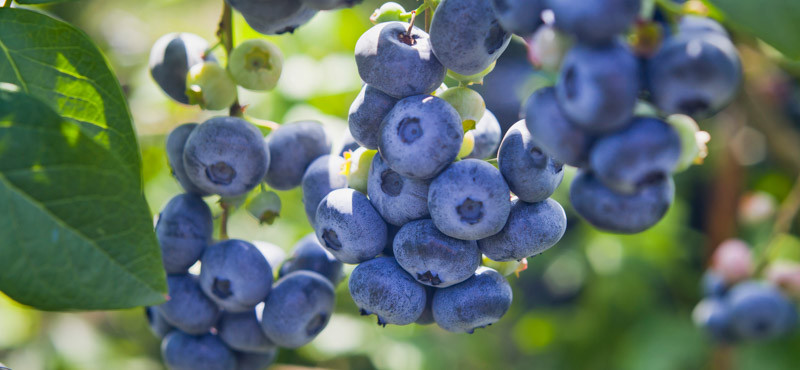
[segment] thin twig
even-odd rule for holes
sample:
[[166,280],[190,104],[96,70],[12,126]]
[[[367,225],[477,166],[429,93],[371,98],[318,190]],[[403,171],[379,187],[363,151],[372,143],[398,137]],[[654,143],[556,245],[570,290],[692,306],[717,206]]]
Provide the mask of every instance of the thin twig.
[[227,240],[228,238],[227,226],[230,212],[230,208],[224,201],[220,201],[220,205],[223,211],[220,221],[220,240]]
[[781,204],[777,213],[770,239],[767,242],[759,254],[759,259],[756,268],[756,274],[760,274],[769,262],[769,257],[772,253],[774,248],[779,244],[776,240],[791,230],[792,223],[800,210],[800,175],[798,175],[790,192]]
[[[223,2],[223,10],[217,33],[217,36],[224,47],[228,63],[230,63],[230,55],[234,45],[233,30],[233,14],[232,9],[227,2]],[[229,110],[229,116],[242,117],[243,113],[242,108],[237,98],[231,106]]]

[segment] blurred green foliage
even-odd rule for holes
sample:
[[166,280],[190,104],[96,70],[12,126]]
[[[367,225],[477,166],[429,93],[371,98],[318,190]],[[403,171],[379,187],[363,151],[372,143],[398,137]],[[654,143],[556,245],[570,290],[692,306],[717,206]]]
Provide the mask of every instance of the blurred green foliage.
[[[719,349],[691,324],[691,311],[700,298],[699,283],[710,249],[722,238],[738,236],[757,246],[767,242],[770,232],[770,219],[745,226],[737,225],[736,202],[744,190],[762,191],[780,202],[791,188],[797,169],[778,161],[771,145],[753,160],[751,140],[745,145],[737,144],[737,132],[753,123],[754,117],[737,106],[700,126],[713,134],[708,161],[677,176],[677,199],[667,216],[656,228],[635,236],[618,236],[598,232],[577,218],[567,199],[572,170],[554,197],[566,207],[569,227],[565,238],[546,254],[529,259],[529,269],[519,277],[509,277],[515,293],[512,308],[499,323],[470,335],[454,335],[432,326],[378,327],[372,318],[360,318],[343,282],[337,289],[337,314],[315,342],[296,351],[282,351],[277,363],[343,369],[690,369],[718,368],[725,360],[739,369],[792,369],[800,362],[800,332],[779,341],[743,345],[730,352]],[[149,76],[147,62],[150,46],[162,34],[178,31],[193,32],[213,41],[222,0],[185,1],[175,0],[86,0],[50,6],[48,10],[86,31],[101,46],[114,67],[127,94],[140,139],[146,195],[154,215],[180,188],[170,175],[164,151],[165,136],[173,127],[186,122],[200,122],[215,114],[176,104],[166,98]],[[370,25],[367,17],[381,3],[369,0],[355,9],[321,13],[293,34],[267,38],[281,47],[286,57],[283,75],[277,90],[267,93],[240,92],[249,116],[282,123],[302,119],[319,119],[338,143],[345,130],[347,111],[361,84],[351,52],[357,39]],[[159,342],[149,333],[142,310],[60,314],[34,311],[0,297],[0,362],[17,369],[160,369]],[[303,211],[299,190],[279,192],[284,208],[274,225],[262,226],[242,209],[233,214],[228,233],[235,238],[270,241],[286,249],[311,230]],[[792,82],[764,58],[754,58],[747,49],[744,60],[750,70],[767,70],[771,73],[748,73],[749,84],[765,86],[778,80]],[[800,243],[794,236],[784,236],[778,254],[800,259]],[[251,31],[237,14],[235,41],[264,36]],[[781,96],[765,94],[770,108],[783,117]],[[531,69],[519,78],[543,79]],[[408,8],[416,7],[416,1],[400,1]],[[725,189],[733,189],[733,196],[724,197]]]

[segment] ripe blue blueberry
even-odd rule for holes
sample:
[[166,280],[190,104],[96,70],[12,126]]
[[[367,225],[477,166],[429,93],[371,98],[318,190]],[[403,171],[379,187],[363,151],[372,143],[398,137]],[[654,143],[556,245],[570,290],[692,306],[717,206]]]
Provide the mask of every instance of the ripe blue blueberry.
[[270,266],[274,270],[275,267],[280,266],[286,260],[287,256],[285,251],[280,247],[274,244],[262,241],[252,241],[252,243],[259,251],[264,257],[267,261]]
[[172,198],[159,215],[155,230],[162,253],[162,262],[167,273],[174,274],[185,273],[193,264],[197,262],[205,249],[211,242],[213,230],[213,223],[211,211],[206,203],[199,196],[188,194],[181,194]]
[[279,271],[279,276],[282,277],[292,272],[300,270],[306,270],[315,272],[327,278],[335,287],[344,277],[343,263],[338,260],[328,251],[321,245],[314,233],[307,235],[297,242],[293,248],[291,256],[284,262]]
[[371,149],[377,149],[379,142],[380,126],[382,121],[395,105],[398,100],[369,85],[364,85],[361,91],[352,104],[349,111],[348,120],[350,132],[357,143],[366,148]]
[[418,179],[431,179],[457,158],[463,139],[463,128],[459,114],[449,103],[437,97],[426,95],[419,95],[406,98],[398,102],[382,122],[380,129],[379,149],[380,154],[390,167],[402,176]]
[[629,29],[639,14],[642,0],[596,0],[592,1],[580,0],[546,0],[546,7],[554,11],[556,26],[560,29],[575,36],[582,42],[596,44],[604,44],[612,40]]
[[275,345],[266,337],[261,328],[260,320],[262,307],[256,305],[256,308],[241,313],[224,312],[216,325],[217,333],[220,339],[233,350],[251,352],[264,353],[268,353],[274,350]]
[[534,141],[549,155],[558,161],[576,167],[582,167],[588,161],[590,148],[594,139],[589,133],[570,122],[557,102],[555,88],[549,87],[537,90],[527,100],[525,111],[525,121],[528,129]]
[[573,180],[570,190],[570,200],[577,213],[596,228],[606,231],[624,234],[633,234],[641,232],[653,226],[661,220],[671,204],[674,197],[674,183],[671,177],[654,178],[651,182],[641,184],[633,194],[620,194],[608,188],[593,174],[582,170]]
[[372,204],[387,223],[399,226],[403,225],[410,221],[428,217],[429,215],[427,199],[430,180],[418,180],[404,177],[390,168],[379,154],[373,158],[368,177],[368,195]]
[[484,159],[495,157],[502,137],[502,130],[498,121],[494,114],[486,108],[483,116],[478,122],[473,132],[474,138],[474,147],[472,151],[466,158]]
[[288,33],[293,33],[295,29],[308,22],[318,11],[318,10],[306,5],[303,1],[295,0],[226,0],[227,3],[240,12],[250,27],[260,33],[268,35]]
[[462,282],[471,276],[480,265],[481,261],[481,255],[476,242],[456,239],[448,236],[439,231],[430,219],[408,222],[401,228],[395,237],[393,244],[393,251],[397,262],[421,284],[441,288],[446,287]]
[[656,54],[648,61],[647,77],[652,99],[656,106],[667,114],[681,113],[697,118],[705,118],[714,114],[726,106],[733,98],[737,92],[742,80],[741,64],[736,48],[726,36],[712,32],[686,32],[667,39]]
[[453,164],[438,176],[431,184],[428,196],[428,205],[432,219],[438,229],[448,236],[465,240],[478,240],[495,234],[501,230],[505,224],[511,208],[510,193],[509,188],[501,174],[496,168],[484,161],[473,159],[466,159]]
[[281,347],[290,348],[297,348],[308,343],[316,337],[327,325],[333,312],[335,296],[333,285],[323,276],[311,271],[295,271],[283,277],[277,281],[270,295],[264,303],[261,325],[263,331],[269,339]]
[[157,307],[159,312],[167,322],[184,332],[191,334],[200,334],[205,333],[217,322],[219,311],[217,305],[205,295],[200,287],[196,276],[187,274],[167,275],[167,280],[169,299]]
[[204,292],[222,308],[231,312],[243,312],[252,309],[255,305],[264,300],[269,293],[272,284],[273,276],[272,270],[263,254],[252,244],[241,240],[231,239],[209,246],[203,254],[201,261],[200,283]]
[[565,57],[560,74],[560,80],[555,87],[558,101],[565,115],[577,126],[593,132],[608,132],[617,130],[627,125],[633,114],[639,91],[639,63],[627,47],[620,41],[599,47],[579,44],[571,49]]
[[641,184],[646,184],[660,178],[669,177],[676,167],[681,155],[681,139],[673,126],[657,118],[643,117],[636,119],[625,129],[600,138],[595,143],[590,154],[590,165],[596,176],[608,187],[622,193],[634,193]]
[[320,202],[327,194],[336,189],[346,188],[348,184],[348,180],[346,175],[342,174],[342,167],[346,160],[340,156],[324,155],[314,160],[307,168],[301,182],[303,193],[302,199],[307,217],[312,226],[315,224],[317,208]]
[[541,16],[542,11],[545,10],[545,0],[492,0],[491,3],[497,18],[501,26],[506,30],[519,36],[524,37],[532,35],[542,23]]
[[162,356],[165,364],[170,370],[226,369],[236,369],[236,359],[232,351],[215,335],[207,333],[200,335],[193,335],[174,330],[163,339],[161,347]]
[[[446,68],[463,75],[472,75],[481,72],[498,59],[510,42],[511,34],[502,28],[492,9],[491,0],[442,0],[438,6],[431,22],[431,44],[435,55]],[[534,14],[528,15],[533,18]]]
[[431,93],[441,85],[445,78],[446,70],[433,53],[431,47],[429,36],[426,32],[416,27],[412,27],[411,34],[407,34],[408,24],[401,22],[387,22],[377,24],[362,34],[355,46],[355,57],[359,74],[363,81],[369,85],[395,98],[402,98],[415,95]]
[[300,121],[282,125],[267,137],[266,144],[270,154],[271,160],[265,180],[270,187],[279,190],[288,190],[301,185],[302,178],[307,168],[316,158],[331,153],[331,143],[320,123],[315,121]]
[[753,281],[746,281],[731,288],[727,297],[727,303],[730,308],[732,325],[735,333],[742,339],[757,340],[771,339],[789,332],[797,323],[797,312],[791,301],[784,296],[775,286],[766,283]]
[[157,338],[162,338],[175,329],[163,316],[156,307],[149,306],[144,309],[148,324],[151,331]]
[[536,144],[527,128],[524,119],[513,125],[507,132],[500,146],[497,159],[499,168],[511,191],[521,200],[532,203],[547,199],[553,193],[563,180],[563,165],[550,157]]
[[187,140],[183,157],[184,165],[188,178],[198,187],[206,192],[229,197],[235,197],[246,193],[257,186],[264,176],[270,164],[270,156],[264,144],[262,135],[258,129],[247,121],[234,117],[216,117],[208,120],[194,129]]
[[184,167],[183,160],[183,155],[186,142],[191,133],[198,124],[194,123],[188,123],[179,126],[172,130],[168,136],[166,142],[166,149],[168,161],[172,174],[187,193],[196,194],[200,196],[205,196],[210,194],[196,186],[189,178]]
[[235,370],[263,370],[268,368],[275,360],[278,354],[278,348],[273,346],[273,349],[266,353],[257,353],[234,351],[236,359],[236,366]]
[[737,334],[733,331],[732,322],[731,308],[724,299],[713,297],[702,300],[695,309],[692,316],[696,324],[706,330],[714,340],[725,343],[734,343],[738,339]]
[[320,203],[316,213],[316,234],[322,245],[342,262],[350,264],[355,264],[371,259],[379,254],[385,248],[387,237],[387,228],[386,223],[372,205],[365,195],[352,189],[337,189],[328,194]]
[[459,332],[472,333],[476,329],[485,327],[498,321],[508,310],[512,302],[512,291],[510,285],[503,276],[491,268],[481,267],[476,271],[474,275],[462,283],[450,287],[437,290],[433,297],[432,310],[435,321],[441,328],[453,332]]
[[566,230],[567,222],[566,215],[562,207],[557,201],[550,199],[535,203],[528,203],[518,200],[514,201],[507,223],[499,233],[478,241],[478,245],[482,253],[494,261],[514,261],[540,254],[552,247],[562,238]]
[[180,103],[189,104],[189,98],[185,95],[187,74],[190,68],[205,61],[217,61],[211,53],[205,54],[210,46],[206,40],[194,34],[188,33],[171,33],[158,38],[151,51],[149,61],[149,66],[152,77],[167,95]]
[[384,326],[388,324],[405,325],[412,323],[418,319],[424,310],[426,302],[426,291],[424,286],[418,283],[391,257],[379,257],[360,264],[353,270],[349,280],[349,288],[352,299],[358,307],[362,315],[376,314],[379,324]]

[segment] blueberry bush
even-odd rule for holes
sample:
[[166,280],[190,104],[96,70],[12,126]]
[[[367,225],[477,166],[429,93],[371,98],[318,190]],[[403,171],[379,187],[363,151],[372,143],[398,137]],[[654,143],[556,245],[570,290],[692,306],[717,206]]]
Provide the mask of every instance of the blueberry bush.
[[0,369],[249,369],[310,367],[403,369],[438,368],[668,369],[788,369],[800,362],[800,237],[800,5],[791,0],[415,0],[211,0],[197,1],[5,0],[0,10],[0,334]]

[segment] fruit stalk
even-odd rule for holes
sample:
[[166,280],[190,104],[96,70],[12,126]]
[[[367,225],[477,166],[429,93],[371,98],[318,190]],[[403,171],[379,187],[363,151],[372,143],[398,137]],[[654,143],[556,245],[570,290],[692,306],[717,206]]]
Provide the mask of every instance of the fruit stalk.
[[[233,27],[232,10],[230,6],[227,2],[223,1],[223,9],[217,32],[217,36],[220,42],[224,47],[227,59],[229,59],[234,44],[233,41]],[[239,103],[238,97],[230,107],[229,112],[229,116],[242,117],[243,115],[243,110]]]
[[798,175],[790,192],[781,205],[777,213],[771,236],[763,248],[762,252],[758,253],[759,259],[756,265],[756,275],[759,275],[767,265],[769,261],[769,256],[773,253],[772,249],[779,244],[775,242],[778,237],[789,232],[793,221],[800,210],[800,175]]

